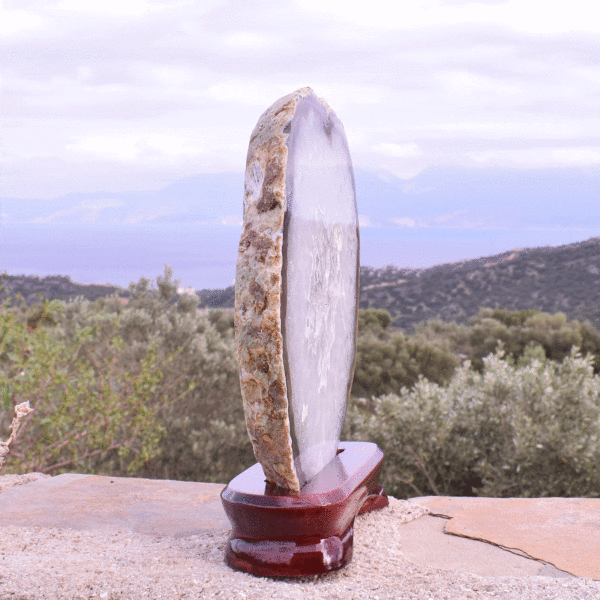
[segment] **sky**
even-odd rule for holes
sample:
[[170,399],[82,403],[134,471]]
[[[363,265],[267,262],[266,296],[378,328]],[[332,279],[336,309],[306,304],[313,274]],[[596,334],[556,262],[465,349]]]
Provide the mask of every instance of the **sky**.
[[[73,223],[91,224],[120,203],[125,192],[155,192],[190,177],[226,173],[242,179],[249,134],[263,111],[280,97],[307,85],[327,101],[344,124],[355,169],[388,181],[408,182],[435,169],[557,172],[568,169],[597,181],[600,165],[600,27],[589,0],[493,0],[477,2],[458,0],[391,1],[273,0],[158,0],[4,0],[0,10],[1,92],[0,235],[35,222],[53,215],[47,211],[59,199],[76,193],[78,204],[56,210],[71,211]],[[401,232],[424,222],[403,209],[401,197],[392,223]],[[148,225],[170,207],[136,206],[139,226]],[[5,243],[1,269],[50,269],[31,262],[13,268]],[[358,201],[364,227],[376,224],[367,203]],[[464,213],[453,226],[476,229],[471,215]],[[450,205],[435,218],[442,219],[458,211]],[[225,219],[236,215],[215,215],[215,229]],[[19,216],[10,211],[17,198],[20,204]]]

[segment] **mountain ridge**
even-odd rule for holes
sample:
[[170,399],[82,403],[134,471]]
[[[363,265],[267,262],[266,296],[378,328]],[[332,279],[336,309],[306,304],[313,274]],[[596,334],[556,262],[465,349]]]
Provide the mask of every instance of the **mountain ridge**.
[[[595,327],[600,327],[600,236],[580,242],[558,246],[546,246],[527,248],[515,248],[498,254],[421,268],[404,268],[391,265],[381,268],[362,266],[360,270],[360,290],[359,307],[363,309],[372,308],[389,310],[394,327],[412,331],[417,324],[434,319],[464,323],[482,308],[500,308],[510,310],[532,309],[550,313],[563,312],[570,319],[589,320]],[[8,275],[4,273],[1,282],[0,299],[21,294],[29,304],[40,298],[68,300],[79,296],[91,300],[115,294],[125,299],[128,295],[128,289],[112,285],[74,283],[69,276],[58,275],[45,277],[26,275]],[[201,308],[234,308],[234,285],[223,289],[209,289],[197,290]]]
[[433,319],[448,321],[465,322],[482,308],[500,308],[508,310],[521,310],[532,309],[549,313],[563,312],[571,319],[588,319],[597,327],[600,323],[600,237],[594,237],[585,241],[554,247],[536,247],[509,250],[500,254],[417,269],[401,269],[391,266],[381,269],[361,268],[361,287],[360,308],[384,308],[391,313],[394,326],[410,331],[419,323]]

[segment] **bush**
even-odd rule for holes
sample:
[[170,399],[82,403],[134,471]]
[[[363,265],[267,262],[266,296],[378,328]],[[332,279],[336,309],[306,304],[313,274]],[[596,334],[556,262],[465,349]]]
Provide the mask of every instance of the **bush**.
[[348,412],[348,431],[353,439],[375,441],[386,453],[383,481],[386,492],[398,497],[429,495],[470,495],[504,497],[600,496],[600,377],[593,373],[591,356],[583,357],[573,351],[560,363],[549,360],[534,350],[526,353],[518,364],[504,358],[501,351],[483,359],[483,373],[476,372],[468,361],[458,368],[447,388],[420,378],[412,390],[404,388],[399,395],[389,394],[375,399],[372,414],[355,404]]
[[[28,447],[37,439],[40,447],[61,444],[61,436],[68,429],[88,453],[94,452],[93,461],[78,460],[62,465],[60,469],[83,470],[122,475],[205,481],[227,481],[255,461],[245,427],[234,341],[232,311],[199,312],[195,297],[176,294],[178,282],[173,280],[171,270],[166,268],[164,276],[158,278],[155,288],[146,278],[130,286],[130,299],[125,305],[117,298],[105,298],[92,302],[81,300],[16,308],[10,313],[14,323],[20,323],[21,347],[31,345],[30,335],[38,336],[54,349],[55,355],[48,357],[42,368],[30,373],[30,391],[38,390],[39,406],[30,418],[30,436],[19,435],[21,448]],[[152,379],[152,390],[144,388],[141,379],[136,385],[136,402],[125,413],[113,416],[121,428],[145,432],[152,444],[147,447],[132,444],[129,455],[105,436],[100,446],[91,443],[92,437],[80,417],[65,421],[70,411],[85,411],[102,414],[97,420],[108,427],[106,414],[113,410],[107,396],[98,396],[96,389],[108,390],[108,381],[113,387],[114,403],[127,397],[127,383],[141,376]],[[45,388],[44,368],[63,373],[65,363],[82,353],[81,372],[76,375],[77,359],[60,381],[52,374],[54,389]],[[31,467],[15,444],[11,469]],[[17,397],[11,390],[2,418],[4,423],[12,413]],[[47,417],[65,424],[40,431],[41,424]],[[26,326],[33,310],[39,326],[31,333]],[[0,361],[5,370],[18,373],[17,365]],[[48,417],[40,412],[42,406],[48,406]],[[93,337],[85,338],[93,330]]]
[[388,311],[370,309],[359,311],[356,362],[352,393],[356,397],[369,398],[396,391],[404,387],[410,387],[416,383],[420,375],[438,383],[446,383],[460,362],[459,358],[451,350],[447,341],[440,336],[432,339],[422,332],[409,336],[402,331],[390,330],[391,318]]
[[[245,426],[231,310],[201,311],[196,297],[177,294],[178,284],[168,266],[154,287],[146,278],[130,286],[128,301],[116,297],[68,302],[45,302],[29,307],[23,303],[0,310],[0,440],[7,436],[15,405],[28,400],[35,411],[24,419],[17,439],[11,442],[8,467],[14,472],[37,470],[54,473],[70,471],[224,483],[255,462]],[[400,497],[428,494],[513,496],[600,495],[599,383],[591,365],[599,365],[600,333],[588,323],[567,322],[564,315],[484,309],[468,326],[432,321],[416,328],[414,335],[391,329],[391,317],[385,310],[359,310],[355,379],[343,437],[376,441],[386,452],[384,480],[387,492]],[[573,353],[572,345],[580,344],[585,358]]]
[[[15,314],[5,309],[0,314],[0,425],[2,432],[8,428],[15,406],[28,401],[34,412],[21,426],[18,439],[12,443],[7,463],[12,472],[38,471],[55,474],[70,470],[97,472],[99,465],[111,452],[116,453],[125,472],[132,473],[158,452],[158,444],[163,430],[158,415],[164,399],[155,393],[162,376],[155,346],[150,346],[131,370],[122,360],[123,342],[116,332],[117,321],[105,319],[92,326],[77,329],[69,343],[54,338],[48,329],[23,323]],[[59,314],[60,304],[44,303],[42,312]]]
[[549,314],[532,310],[510,311],[495,309],[481,309],[479,313],[470,320],[469,350],[467,354],[474,367],[480,371],[483,367],[483,358],[502,347],[507,355],[517,359],[525,353],[526,348],[538,345],[543,349],[546,357],[560,362],[570,353],[573,347],[580,348],[583,354],[592,354],[595,373],[600,372],[600,334],[590,322],[568,321],[564,313]]

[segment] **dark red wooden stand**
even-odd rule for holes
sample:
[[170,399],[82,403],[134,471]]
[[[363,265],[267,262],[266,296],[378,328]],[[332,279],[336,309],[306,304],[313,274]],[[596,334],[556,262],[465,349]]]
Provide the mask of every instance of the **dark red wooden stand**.
[[384,454],[375,444],[366,442],[342,442],[335,458],[296,494],[282,494],[265,482],[262,467],[257,463],[233,479],[221,494],[222,503],[232,526],[232,532],[226,547],[225,560],[230,567],[256,575],[275,577],[299,577],[320,574],[339,569],[351,560],[353,543],[353,526],[356,515],[388,505],[387,497],[378,480]]

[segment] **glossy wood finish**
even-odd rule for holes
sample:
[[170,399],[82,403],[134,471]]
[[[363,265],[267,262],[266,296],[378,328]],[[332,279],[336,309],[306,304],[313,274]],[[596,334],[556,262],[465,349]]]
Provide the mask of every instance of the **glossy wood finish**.
[[276,577],[299,577],[324,573],[339,569],[349,562],[352,556],[353,528],[355,515],[386,506],[389,502],[378,480],[384,455],[375,444],[364,442],[341,442],[337,456],[296,494],[290,494],[266,483],[262,469],[258,463],[234,478],[221,494],[222,503],[232,526],[232,532],[226,547],[225,560],[230,567],[256,575]]

